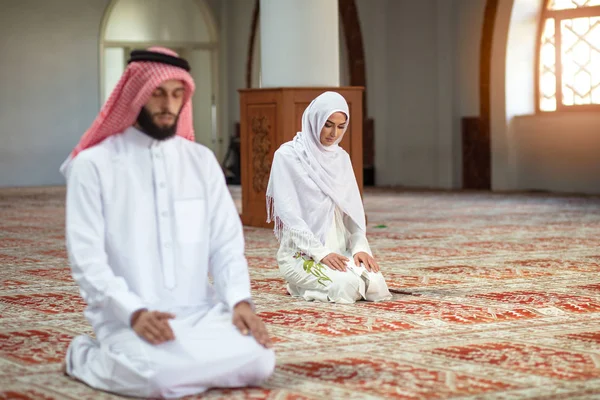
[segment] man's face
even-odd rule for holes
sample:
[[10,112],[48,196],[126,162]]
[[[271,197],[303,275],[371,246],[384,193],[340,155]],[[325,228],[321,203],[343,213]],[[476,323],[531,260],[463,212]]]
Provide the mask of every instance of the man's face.
[[158,140],[164,140],[176,134],[176,126],[179,114],[183,104],[185,92],[185,87],[182,81],[178,80],[168,80],[161,83],[153,92],[149,100],[141,111],[137,121],[140,128],[148,135]]
[[172,127],[175,123],[178,115],[183,103],[185,91],[184,84],[178,80],[169,80],[161,83],[152,93],[150,100],[146,103],[145,107],[150,114],[154,123],[161,128],[165,128]]

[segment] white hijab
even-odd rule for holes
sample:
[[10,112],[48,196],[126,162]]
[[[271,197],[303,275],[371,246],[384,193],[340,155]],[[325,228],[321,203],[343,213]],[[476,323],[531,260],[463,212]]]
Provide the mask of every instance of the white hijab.
[[366,231],[364,210],[359,190],[348,153],[338,145],[345,133],[331,146],[323,146],[320,142],[320,133],[329,117],[336,112],[343,112],[347,117],[346,128],[350,118],[348,104],[342,96],[335,92],[325,92],[313,100],[304,112],[302,119],[302,131],[298,132],[292,141],[285,143],[275,152],[267,192],[267,222],[275,221],[274,233],[280,242],[288,243],[291,238],[297,247],[306,248],[316,238],[324,245],[327,234],[331,226],[336,206],[351,218],[361,230]]

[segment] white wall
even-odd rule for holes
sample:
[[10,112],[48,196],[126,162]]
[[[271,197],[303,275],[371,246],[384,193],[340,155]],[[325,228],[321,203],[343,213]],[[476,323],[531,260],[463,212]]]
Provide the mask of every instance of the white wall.
[[479,92],[480,66],[480,52],[483,22],[486,0],[454,0],[456,13],[455,29],[456,33],[455,63],[456,100],[455,104],[456,115],[460,117],[473,116],[478,116],[480,112]]
[[512,120],[511,130],[515,132],[514,139],[515,153],[517,172],[516,179],[516,188],[523,190],[543,190],[561,192],[588,193],[600,194],[600,137],[597,130],[600,125],[600,115],[596,112],[585,112],[581,113],[556,113],[518,117]]
[[480,116],[480,61],[482,32],[486,0],[455,0],[457,14],[455,28],[456,35],[455,40],[455,69],[454,79],[455,85],[454,102],[454,122],[453,145],[454,163],[453,168],[454,188],[462,188],[462,148],[461,117]]
[[435,14],[435,0],[424,0],[417,2],[406,0],[359,0],[358,6],[362,27],[366,57],[369,113],[375,118],[375,146],[376,182],[381,185],[432,186],[437,184],[434,164],[437,121],[434,115],[437,102],[437,82],[436,27],[428,23]]
[[387,99],[389,95],[388,79],[388,46],[391,41],[388,35],[388,21],[387,12],[388,4],[394,0],[355,0],[357,6],[363,39],[363,44],[365,59],[367,92],[366,97],[368,116],[374,118],[376,185],[388,184],[391,174],[386,171],[389,156],[386,150],[388,126],[388,116],[390,108]]
[[491,137],[492,159],[492,190],[515,190],[526,189],[519,186],[517,177],[523,173],[519,169],[517,157],[519,136],[512,128],[512,119],[519,115],[530,115],[534,113],[534,79],[536,40],[539,14],[543,0],[504,0],[499,3],[496,17],[492,50],[491,99]]
[[378,185],[396,185],[413,187],[458,188],[461,184],[461,148],[460,117],[479,115],[479,61],[481,30],[485,0],[357,0],[365,50],[368,92],[367,101],[369,113],[375,120],[375,145],[376,181]]
[[60,184],[64,182],[58,168],[93,120],[99,108],[99,87],[98,34],[101,19],[109,0],[20,0],[2,2],[0,20],[0,186],[23,186]]
[[[378,154],[386,153],[385,164],[380,166],[377,171],[377,181],[381,184],[386,184],[419,187],[437,187],[436,177],[437,163],[436,151],[438,122],[436,112],[438,90],[437,73],[438,57],[436,53],[437,43],[436,24],[431,23],[432,17],[436,15],[436,0],[423,0],[416,2],[408,0],[388,1],[387,19],[386,23],[388,40],[387,55],[388,90],[386,99],[388,106],[387,129],[384,133],[385,147],[378,146]],[[376,135],[376,141],[383,135]]]
[[[225,30],[225,39],[223,43],[226,60],[226,70],[227,80],[225,89],[226,93],[226,124],[223,137],[227,139],[234,133],[234,123],[239,122],[240,114],[240,103],[238,90],[246,87],[246,65],[248,53],[248,46],[254,6],[254,0],[221,0],[221,18],[222,30]],[[227,142],[223,145],[226,149]]]

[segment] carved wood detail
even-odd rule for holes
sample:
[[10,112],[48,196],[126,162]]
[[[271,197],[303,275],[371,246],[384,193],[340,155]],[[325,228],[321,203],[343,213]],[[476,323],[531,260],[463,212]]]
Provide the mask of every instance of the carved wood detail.
[[252,138],[253,176],[252,181],[254,192],[265,192],[267,188],[270,173],[271,163],[268,156],[271,150],[271,145],[270,134],[271,126],[266,116],[253,116],[251,122]]

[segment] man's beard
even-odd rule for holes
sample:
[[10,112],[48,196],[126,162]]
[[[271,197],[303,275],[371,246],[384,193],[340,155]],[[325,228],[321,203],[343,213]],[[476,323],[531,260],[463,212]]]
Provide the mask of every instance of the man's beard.
[[[153,138],[160,141],[168,139],[175,136],[177,128],[178,114],[175,118],[174,122],[171,126],[165,127],[161,127],[154,123],[152,116],[146,108],[143,106],[137,118],[137,122],[141,128],[144,133]],[[161,115],[160,114],[154,114],[157,116]]]

